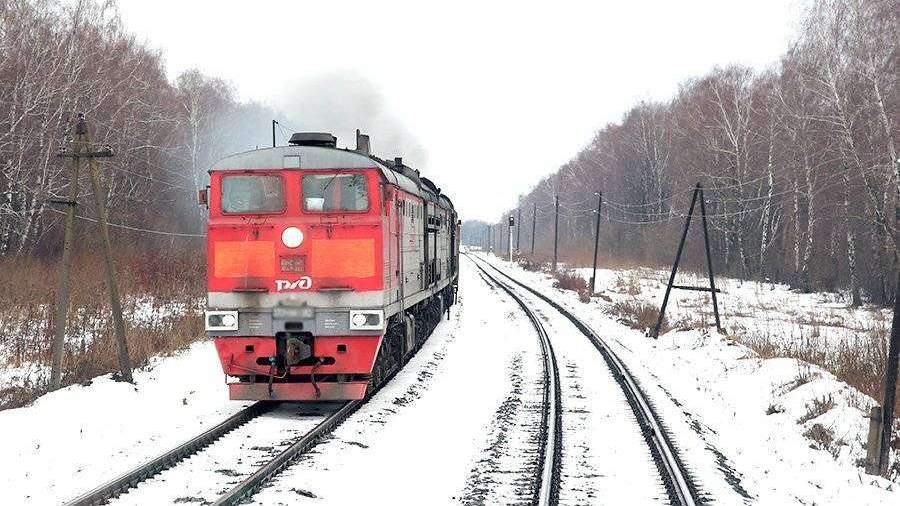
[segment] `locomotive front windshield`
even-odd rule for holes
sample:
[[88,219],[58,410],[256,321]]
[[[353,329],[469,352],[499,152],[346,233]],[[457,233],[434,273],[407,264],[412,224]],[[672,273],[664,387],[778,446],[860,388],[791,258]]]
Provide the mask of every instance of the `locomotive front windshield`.
[[239,175],[241,176],[225,176],[222,180],[222,212],[227,213],[273,213],[283,211],[285,207],[284,200],[284,191],[282,178],[278,176],[262,175],[258,176]]
[[366,211],[368,207],[368,194],[366,178],[361,174],[347,173],[349,174],[312,174],[304,175],[302,179],[302,195],[304,210],[313,212],[356,211]]

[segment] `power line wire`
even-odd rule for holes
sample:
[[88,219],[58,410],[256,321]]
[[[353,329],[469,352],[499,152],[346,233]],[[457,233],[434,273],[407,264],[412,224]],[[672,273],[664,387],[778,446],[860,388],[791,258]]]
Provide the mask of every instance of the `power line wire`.
[[[206,237],[206,234],[196,234],[149,229],[142,228],[118,223],[107,222],[107,224],[112,227],[133,231],[158,235],[184,237]],[[76,214],[75,217],[81,220],[98,223],[98,220]],[[45,208],[48,210],[55,213],[65,215],[65,211],[52,208]]]

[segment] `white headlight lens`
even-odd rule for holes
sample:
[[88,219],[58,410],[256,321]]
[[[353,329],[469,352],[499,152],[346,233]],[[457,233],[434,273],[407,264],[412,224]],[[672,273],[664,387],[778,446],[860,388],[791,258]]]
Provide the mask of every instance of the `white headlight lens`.
[[237,320],[235,316],[231,314],[227,314],[222,316],[221,323],[222,321],[222,326],[228,327],[232,327],[236,326],[237,322]]
[[354,326],[359,327],[366,325],[367,319],[366,315],[361,313],[355,313],[352,318],[352,322]]
[[379,330],[383,329],[383,311],[379,310],[350,310],[350,330]]
[[300,246],[303,240],[303,234],[298,228],[294,227],[289,227],[284,230],[282,234],[282,238],[283,244],[287,247],[291,248],[295,248]]
[[238,315],[237,311],[225,311],[215,310],[206,312],[206,324],[205,326],[207,331],[233,331],[238,330]]

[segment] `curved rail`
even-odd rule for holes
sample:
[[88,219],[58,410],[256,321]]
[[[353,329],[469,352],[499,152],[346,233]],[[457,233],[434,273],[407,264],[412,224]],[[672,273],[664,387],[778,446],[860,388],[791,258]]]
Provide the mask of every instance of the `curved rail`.
[[529,286],[521,282],[484,260],[467,253],[466,255],[484,271],[478,262],[482,262],[515,284],[536,296],[551,306],[564,316],[587,337],[603,357],[623,391],[641,428],[664,482],[672,503],[684,506],[694,506],[701,503],[697,488],[673,447],[673,444],[660,422],[647,397],[623,362],[599,335],[588,325],[558,303]]
[[276,403],[267,403],[257,402],[243,409],[212,428],[158,457],[129,471],[105,484],[85,493],[66,504],[70,506],[80,506],[102,504],[122,494],[138,484],[173,466],[182,460],[200,451],[221,437],[273,408]]
[[539,336],[544,364],[544,409],[541,429],[543,444],[541,448],[541,454],[539,470],[539,481],[532,503],[541,506],[554,505],[558,503],[561,454],[562,445],[561,430],[562,407],[560,402],[561,391],[558,368],[551,342],[541,321],[520,296],[505,283],[473,261],[475,266],[509,295],[520,307],[529,319]]

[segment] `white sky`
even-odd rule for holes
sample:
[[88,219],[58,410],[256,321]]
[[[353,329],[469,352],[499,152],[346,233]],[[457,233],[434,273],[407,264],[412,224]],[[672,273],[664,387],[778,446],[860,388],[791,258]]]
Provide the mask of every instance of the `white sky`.
[[231,81],[242,99],[266,102],[301,124],[299,128],[335,131],[341,145],[353,145],[350,130],[358,125],[372,136],[375,154],[388,158],[399,155],[444,189],[464,219],[494,218],[542,178],[574,156],[604,124],[615,121],[639,99],[668,99],[685,79],[704,73],[716,64],[740,63],[762,68],[775,62],[788,45],[797,19],[797,0],[726,1],[722,0],[554,2],[424,2],[120,0],[123,19],[129,28],[164,53],[170,77],[191,66]]

